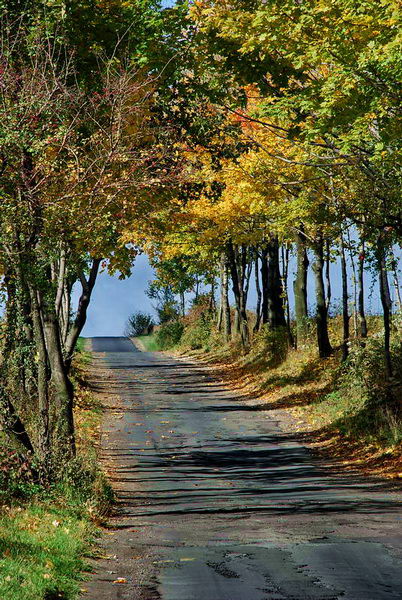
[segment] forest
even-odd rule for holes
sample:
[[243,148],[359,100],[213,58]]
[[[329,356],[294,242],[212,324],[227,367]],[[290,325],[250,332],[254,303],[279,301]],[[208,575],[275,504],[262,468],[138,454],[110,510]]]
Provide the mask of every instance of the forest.
[[[0,0],[1,30],[0,63],[0,251],[1,305],[0,416],[2,432],[2,485],[11,486],[8,467],[22,469],[35,495],[39,487],[51,490],[65,486],[75,468],[84,472],[75,423],[83,392],[80,386],[80,341],[98,274],[102,271],[124,278],[135,274],[135,256],[146,252],[158,275],[148,293],[164,310],[158,335],[167,348],[177,345],[187,330],[187,347],[194,349],[225,347],[228,353],[278,363],[301,352],[313,353],[324,369],[336,369],[336,379],[355,392],[350,411],[364,409],[364,428],[382,433],[388,445],[400,447],[402,376],[400,262],[402,234],[401,169],[402,98],[401,5],[398,0],[327,0],[299,2],[292,0],[178,0],[175,4],[149,0]],[[185,297],[202,283],[203,291],[185,317]],[[341,282],[341,306],[330,304],[333,279]],[[379,298],[380,314],[368,314],[367,299],[370,292]],[[247,304],[251,284],[257,292],[257,307]],[[72,306],[72,290],[80,290],[79,306]]]

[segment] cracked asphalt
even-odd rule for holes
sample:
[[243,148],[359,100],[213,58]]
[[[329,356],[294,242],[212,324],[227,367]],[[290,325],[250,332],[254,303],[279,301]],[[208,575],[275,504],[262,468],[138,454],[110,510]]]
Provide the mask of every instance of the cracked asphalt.
[[116,493],[116,510],[100,540],[101,557],[93,563],[94,575],[83,586],[83,600],[390,600],[402,598],[400,486],[394,482],[344,472],[336,463],[323,462],[310,454],[293,433],[286,432],[284,414],[228,388],[213,377],[206,367],[156,353],[139,352],[126,338],[90,338],[89,343],[93,352],[92,385],[104,398],[104,420],[102,438],[102,459]]

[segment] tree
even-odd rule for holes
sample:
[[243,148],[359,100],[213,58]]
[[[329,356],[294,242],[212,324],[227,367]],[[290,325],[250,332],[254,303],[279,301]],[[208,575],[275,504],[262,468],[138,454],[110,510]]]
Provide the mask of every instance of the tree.
[[137,311],[132,314],[128,318],[125,331],[125,335],[128,337],[136,337],[148,333],[153,326],[154,322],[152,315],[145,313],[141,311]]
[[155,280],[149,283],[146,293],[149,298],[156,301],[154,308],[158,315],[159,324],[163,324],[172,321],[177,321],[179,317],[179,307],[176,301],[174,292],[171,285],[161,282],[163,281]]
[[[66,48],[60,53],[59,40],[40,23],[27,29],[22,21],[19,28],[4,26],[2,42],[3,57],[0,83],[1,115],[0,143],[2,203],[0,245],[0,268],[5,277],[7,304],[5,342],[8,352],[1,366],[3,422],[17,424],[19,438],[30,451],[33,447],[44,463],[51,467],[74,456],[73,389],[68,376],[72,357],[78,337],[85,323],[87,309],[102,259],[108,262],[110,270],[128,274],[136,251],[121,239],[125,220],[143,214],[143,203],[149,204],[150,192],[160,190],[159,198],[164,199],[163,180],[167,173],[163,148],[156,145],[148,124],[153,85],[135,68],[127,67],[124,61],[99,61],[96,89],[78,83],[74,54]],[[81,282],[82,293],[75,318],[71,320],[70,293],[75,281]],[[22,423],[32,421],[36,396],[38,400],[37,416],[40,424],[37,432],[30,435]],[[21,352],[25,353],[24,363],[20,363]],[[12,363],[20,364],[16,371]]]

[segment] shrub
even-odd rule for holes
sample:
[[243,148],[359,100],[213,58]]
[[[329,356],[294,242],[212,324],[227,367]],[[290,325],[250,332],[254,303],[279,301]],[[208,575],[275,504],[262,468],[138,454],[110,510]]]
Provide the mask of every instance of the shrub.
[[163,323],[158,330],[156,334],[156,340],[158,347],[162,350],[167,350],[173,347],[179,343],[183,334],[184,328],[184,324],[180,321],[172,321],[167,323]]
[[289,349],[289,338],[287,329],[283,327],[274,330],[270,329],[268,325],[263,325],[260,331],[255,334],[252,353],[258,355],[261,360],[269,366],[273,367],[277,366],[286,359]]
[[173,302],[166,302],[162,305],[155,307],[158,315],[158,320],[160,324],[169,323],[178,319],[180,314],[178,306],[176,302],[172,301]]
[[[375,337],[367,340],[364,346],[358,346],[354,348],[345,364],[340,367],[339,374],[339,382],[338,387],[348,393],[350,397],[359,398],[359,403],[363,401],[371,406],[379,406],[389,401],[389,389],[386,379],[384,356],[383,341],[382,337]],[[401,376],[402,343],[398,341],[392,344],[392,359],[396,376],[399,380]]]
[[392,346],[392,357],[395,374],[395,380],[390,382],[386,380],[384,360],[383,340],[380,336],[366,340],[365,346],[358,346],[353,349],[347,361],[338,369],[336,390],[326,396],[326,402],[328,413],[332,415],[338,428],[345,433],[360,437],[379,440],[387,444],[395,444],[402,440],[402,432],[400,408],[400,403],[402,392],[400,381],[402,376],[402,344],[398,339]]
[[197,320],[189,324],[185,329],[181,341],[182,346],[193,350],[200,349],[208,349],[211,341],[212,323],[210,312],[202,312]]
[[28,499],[36,495],[40,492],[41,488],[38,482],[38,478],[35,465],[31,456],[22,456],[16,451],[1,447],[0,450],[0,501],[10,501],[11,498],[24,500]]
[[95,459],[91,461],[87,458],[77,457],[65,467],[60,475],[59,481],[51,489],[55,501],[62,497],[67,504],[71,512],[81,514],[84,506],[90,518],[100,521],[109,513],[114,500],[114,496],[113,491],[103,472],[99,470],[98,464]]
[[126,337],[136,337],[148,331],[154,324],[153,317],[149,314],[140,311],[136,311],[129,317],[126,324],[125,333]]

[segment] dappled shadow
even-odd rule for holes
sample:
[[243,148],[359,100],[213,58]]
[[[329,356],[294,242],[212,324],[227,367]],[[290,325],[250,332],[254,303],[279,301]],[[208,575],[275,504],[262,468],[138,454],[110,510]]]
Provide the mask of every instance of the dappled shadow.
[[35,556],[38,549],[38,544],[33,543],[23,542],[19,540],[11,540],[9,537],[5,538],[1,536],[0,539],[0,555],[2,556],[6,553],[7,557],[18,558],[24,556]]
[[317,390],[305,390],[298,392],[294,392],[269,402],[269,407],[272,409],[282,409],[291,408],[299,406],[305,406],[319,403],[330,392],[332,388],[330,384],[328,384]]
[[[101,387],[106,385],[123,399],[121,404],[113,402],[108,408],[111,414],[138,413],[141,428],[132,433],[130,423],[121,425],[124,434],[116,437],[117,444],[102,451],[104,456],[112,464],[110,476],[115,486],[119,513],[127,517],[198,514],[235,515],[258,513],[274,515],[348,513],[362,514],[393,513],[399,508],[399,503],[388,492],[393,490],[393,482],[348,473],[333,461],[321,462],[300,444],[307,440],[304,434],[284,433],[278,429],[275,420],[265,418],[271,410],[316,402],[328,391],[327,387],[289,395],[272,402],[258,402],[252,393],[237,393],[193,364],[141,359],[141,353],[121,355],[115,353],[107,355],[107,361],[113,370],[113,382],[97,382]],[[290,374],[276,380],[279,384],[305,382],[314,380],[322,362],[318,359],[310,362],[297,377]],[[170,435],[162,435],[161,423],[167,422]],[[244,383],[238,380],[239,390]]]
[[313,382],[317,380],[324,364],[323,359],[317,357],[309,360],[296,375],[289,373],[277,373],[273,374],[269,373],[267,378],[263,385],[264,390],[268,389],[272,386],[300,385]]
[[[355,415],[337,420],[330,424],[308,432],[300,432],[298,436],[301,443],[308,444],[313,444],[310,451],[315,454],[322,460],[328,460],[336,464],[336,460],[342,460],[342,473],[353,473],[360,477],[362,476],[362,461],[364,465],[365,476],[373,477],[373,472],[382,475],[394,475],[400,468],[400,456],[397,449],[394,455],[389,453],[387,438],[384,434],[384,443],[382,448],[378,442],[378,427],[375,432],[376,436],[376,442],[373,446],[368,440],[366,445],[361,444],[361,433],[354,438],[353,433],[357,424],[361,427],[360,419],[371,418],[373,421],[373,412],[364,409]],[[401,489],[400,478],[387,479],[390,488]],[[372,422],[366,428],[366,436],[376,425]]]
[[[113,471],[112,479],[117,486],[118,509],[126,516],[204,514],[218,514],[265,513],[282,515],[291,514],[315,514],[355,512],[361,514],[396,511],[400,505],[396,499],[383,495],[394,489],[393,482],[347,474],[334,463],[324,464],[312,456],[304,447],[300,446],[298,436],[277,433],[269,435],[259,435],[225,437],[215,449],[203,450],[189,445],[182,447],[148,449],[148,454],[136,454],[135,460],[130,461],[130,454],[125,454],[127,460]],[[124,448],[120,448],[119,459],[123,459]],[[205,446],[211,445],[211,440],[205,439]],[[145,484],[146,490],[140,489]],[[151,486],[152,495],[148,490]]]
[[[182,516],[190,514],[205,514],[222,516],[227,515],[240,514],[249,516],[253,514],[273,514],[279,516],[288,516],[298,514],[312,514],[316,515],[345,514],[350,513],[361,514],[396,513],[400,512],[400,503],[396,501],[376,501],[370,500],[357,502],[352,500],[335,500],[331,501],[319,501],[313,502],[309,501],[305,502],[301,501],[293,503],[283,504],[263,504],[255,506],[248,506],[247,504],[235,506],[195,506],[187,505],[181,508],[168,508],[143,510],[138,507],[136,511],[126,507],[122,513],[125,517],[129,516],[134,517],[144,517],[169,515]],[[133,526],[126,523],[121,523],[114,527],[114,529],[124,528]]]

